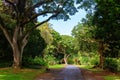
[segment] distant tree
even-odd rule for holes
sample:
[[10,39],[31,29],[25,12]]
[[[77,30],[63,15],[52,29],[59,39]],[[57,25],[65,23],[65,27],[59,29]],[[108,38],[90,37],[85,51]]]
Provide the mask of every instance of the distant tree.
[[63,38],[58,42],[58,52],[62,54],[61,55],[63,54],[63,60],[65,64],[68,64],[68,59],[72,54],[73,56],[74,50],[74,43],[73,42],[74,38],[71,36],[65,35],[60,36]]

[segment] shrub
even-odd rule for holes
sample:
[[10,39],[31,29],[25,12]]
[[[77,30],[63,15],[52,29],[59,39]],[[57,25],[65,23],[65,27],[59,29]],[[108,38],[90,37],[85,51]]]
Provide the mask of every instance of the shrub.
[[117,71],[119,71],[120,73],[120,58],[116,60],[118,61],[117,62],[118,66]]
[[72,58],[69,59],[68,57],[68,64],[75,64],[75,63]]
[[46,55],[45,58],[45,62],[49,63],[47,64],[49,65],[53,65],[58,63],[58,62],[54,56],[52,55]]
[[91,58],[90,63],[91,61],[91,65],[98,65],[99,61],[99,56],[97,54],[96,56]]
[[107,69],[108,69],[113,72],[117,72],[118,70],[118,62],[116,58],[106,58],[104,62],[104,68]]
[[47,66],[47,63],[40,57],[36,56],[35,58],[29,57],[23,57],[23,60],[22,65],[26,67],[29,67],[33,65],[46,66]]
[[36,65],[47,66],[47,62],[44,61],[43,58],[36,56],[33,61],[33,64]]
[[25,57],[27,56],[23,57],[22,64],[23,66],[27,67],[33,64],[33,58],[31,56],[27,57]]

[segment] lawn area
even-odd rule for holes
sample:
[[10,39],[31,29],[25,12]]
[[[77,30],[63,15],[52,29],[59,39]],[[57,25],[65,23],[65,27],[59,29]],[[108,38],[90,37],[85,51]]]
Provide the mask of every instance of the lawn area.
[[35,76],[38,75],[38,74],[43,72],[45,70],[43,69],[26,69],[14,70],[11,68],[0,68],[0,80],[34,80]]

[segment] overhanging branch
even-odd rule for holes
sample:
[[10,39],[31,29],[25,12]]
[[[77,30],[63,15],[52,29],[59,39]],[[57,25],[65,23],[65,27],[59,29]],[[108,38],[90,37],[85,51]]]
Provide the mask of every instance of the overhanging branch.
[[59,13],[57,13],[52,15],[49,17],[49,18],[39,23],[26,32],[27,33],[23,36],[23,40],[26,36],[27,35],[31,34],[29,33],[31,32],[36,28],[41,25],[47,22],[51,19],[57,16]]
[[57,16],[59,13],[55,14],[51,16],[47,19],[38,24],[34,26],[32,30],[43,24],[47,22],[51,19]]
[[30,20],[25,21],[22,25],[24,25],[32,21],[38,17],[39,16],[50,13],[55,13],[56,12],[57,14],[57,10],[53,11],[46,11],[36,14],[29,19]]
[[36,8],[46,3],[52,2],[54,0],[44,0],[42,1],[41,1],[32,6],[27,9],[27,12],[31,12],[32,11]]
[[5,2],[9,3],[14,9],[17,13],[18,11],[16,7],[13,2],[9,1],[10,0],[5,0]]

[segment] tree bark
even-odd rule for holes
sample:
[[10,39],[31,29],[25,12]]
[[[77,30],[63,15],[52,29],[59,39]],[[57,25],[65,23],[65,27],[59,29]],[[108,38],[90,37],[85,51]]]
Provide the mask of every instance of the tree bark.
[[71,55],[69,54],[70,55],[65,54],[64,55],[64,61],[67,66],[68,62],[68,57]]
[[101,40],[99,43],[99,47],[98,52],[100,55],[100,60],[99,67],[103,69],[104,63],[104,57],[103,53],[104,49],[104,44]]
[[[22,52],[18,49],[17,45],[13,47],[12,46],[13,52],[13,65],[12,65],[14,69],[16,69],[21,68],[22,60]],[[13,45],[14,45],[14,44],[13,43]]]
[[[23,35],[23,31],[21,30],[21,27],[19,27],[18,28],[16,27],[15,32],[14,32],[14,36],[13,36],[13,44],[11,45],[13,50],[13,68],[17,69],[18,68],[18,69],[22,67],[22,55],[23,55],[23,50],[24,50],[24,48],[26,45],[27,44],[27,37],[29,36],[29,34],[26,34],[25,36]],[[24,37],[23,36],[24,36]]]
[[24,42],[23,45],[21,42],[22,45],[17,44],[20,42],[18,42],[14,43],[13,41],[12,51],[13,49],[13,63],[12,67],[15,69],[18,69],[22,67],[22,57],[24,48],[27,43],[28,42]]
[[64,58],[63,59],[65,64],[67,65],[68,64],[67,60],[67,56],[68,55],[64,54]]
[[21,68],[22,60],[22,56],[24,48],[25,47],[27,43],[27,39],[29,35],[30,34],[23,35],[23,33],[22,35],[23,31],[21,31],[21,27],[15,27],[13,36],[10,36],[10,35],[6,29],[1,26],[0,27],[3,31],[5,35],[5,36],[10,44],[12,48],[13,52],[13,63],[12,67],[16,69],[19,68]]

